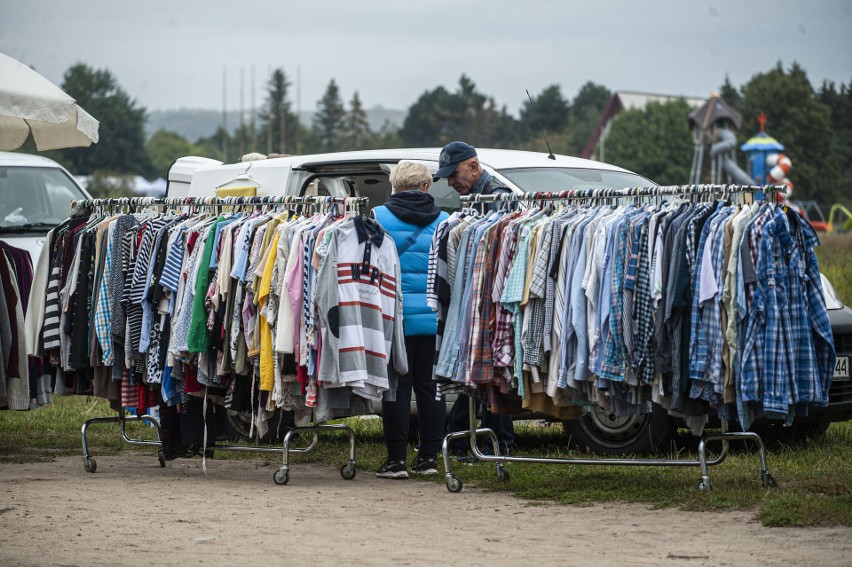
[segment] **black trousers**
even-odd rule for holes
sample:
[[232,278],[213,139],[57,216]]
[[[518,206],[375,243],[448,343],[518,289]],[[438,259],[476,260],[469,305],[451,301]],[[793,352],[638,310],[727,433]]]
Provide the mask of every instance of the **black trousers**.
[[[514,445],[515,436],[512,415],[493,414],[487,410],[483,401],[477,398],[475,405],[477,412],[482,414],[482,426],[493,430],[500,445],[501,454],[508,454]],[[450,411],[447,420],[447,433],[469,430],[469,397],[465,395],[459,395]],[[466,438],[451,440],[450,449],[453,454],[466,454],[469,442]],[[491,453],[492,449],[490,444],[485,447],[485,453]]]
[[[412,390],[415,394],[420,434],[420,456],[424,458],[436,458],[442,442],[446,412],[444,397],[436,400],[436,384],[432,378],[432,372],[435,353],[435,336],[406,336],[405,341],[407,351],[409,372],[403,376],[399,376],[395,402],[382,401],[383,430],[389,460],[405,461],[407,456],[407,445],[410,422],[410,406]],[[392,366],[388,372],[393,372]]]

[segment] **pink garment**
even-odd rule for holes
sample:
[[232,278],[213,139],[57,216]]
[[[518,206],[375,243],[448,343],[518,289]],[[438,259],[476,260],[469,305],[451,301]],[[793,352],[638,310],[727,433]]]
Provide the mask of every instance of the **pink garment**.
[[285,275],[285,285],[287,289],[287,296],[297,320],[292,330],[293,334],[293,349],[297,365],[301,364],[300,355],[300,329],[302,326],[299,322],[301,319],[303,295],[304,293],[303,283],[304,275],[304,258],[303,254],[297,254],[296,263],[294,268],[290,273]]

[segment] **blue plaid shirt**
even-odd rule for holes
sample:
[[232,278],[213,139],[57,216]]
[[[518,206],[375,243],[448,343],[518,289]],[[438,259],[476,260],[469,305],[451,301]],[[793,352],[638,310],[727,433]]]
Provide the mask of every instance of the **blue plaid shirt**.
[[[705,225],[699,245],[698,257],[694,284],[691,317],[691,339],[689,377],[693,382],[690,391],[690,397],[698,399],[715,400],[714,393],[722,394],[722,343],[723,339],[721,319],[721,272],[724,259],[724,225],[733,212],[733,207],[726,207],[718,211]],[[708,298],[702,298],[700,292],[702,279],[711,276],[717,290]],[[709,261],[703,256],[710,251]],[[706,269],[711,270],[712,274],[703,274]]]
[[758,278],[748,321],[743,352],[742,389],[743,401],[763,408],[767,413],[784,417],[788,423],[792,422],[796,407],[805,404],[825,405],[832,377],[835,355],[829,321],[821,291],[819,271],[814,250],[819,241],[811,227],[794,212],[792,224],[779,207],[763,228],[755,267]]

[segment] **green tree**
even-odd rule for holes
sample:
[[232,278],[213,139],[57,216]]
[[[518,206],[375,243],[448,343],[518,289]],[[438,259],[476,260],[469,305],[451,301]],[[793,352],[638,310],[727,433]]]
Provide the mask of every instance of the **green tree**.
[[316,112],[313,118],[313,129],[321,141],[325,151],[333,151],[337,148],[346,123],[346,112],[336,83],[333,78],[328,85],[324,94],[318,103]]
[[824,82],[818,94],[818,100],[830,109],[830,125],[834,134],[829,151],[829,162],[835,175],[835,180],[833,184],[837,189],[838,194],[835,198],[841,200],[848,205],[852,205],[852,81],[847,85],[841,83],[838,88],[833,82]]
[[470,78],[462,74],[457,92],[451,93],[440,86],[433,90],[425,92],[409,109],[400,132],[400,137],[405,145],[418,146],[438,146],[457,139],[465,140],[476,146],[506,147],[511,145],[517,141],[517,121],[509,115],[504,107],[498,108],[494,99],[479,92]]
[[726,74],[724,83],[722,85],[719,90],[719,95],[721,99],[735,110],[742,112],[742,96],[736,87],[731,83],[728,75]]
[[284,154],[297,152],[301,136],[300,125],[297,117],[293,111],[288,92],[290,84],[283,69],[277,68],[272,73],[267,83],[267,97],[258,114],[260,121],[258,140],[259,147],[265,147],[268,154],[275,153]]
[[148,177],[153,173],[153,168],[145,149],[144,127],[146,119],[146,110],[140,106],[119,86],[117,81],[107,69],[97,70],[81,63],[70,67],[64,75],[62,88],[93,116],[100,121],[99,142],[87,148],[68,148],[58,152],[60,161],[76,175],[88,175],[98,170],[136,174]]
[[356,90],[349,104],[349,110],[345,117],[344,126],[342,136],[342,149],[353,150],[364,149],[373,142],[374,137],[369,125],[367,114],[362,105],[358,92]]
[[532,103],[528,100],[524,102],[520,110],[519,127],[524,138],[540,137],[542,128],[548,135],[560,133],[568,126],[570,107],[569,101],[562,95],[560,87],[554,84],[546,88],[537,96],[532,97]]
[[589,81],[580,88],[572,103],[570,110],[570,118],[568,127],[570,132],[570,153],[576,155],[582,151],[598,122],[612,94],[607,88]]
[[833,202],[838,196],[838,188],[834,185],[836,177],[835,166],[830,159],[830,152],[833,142],[829,107],[817,98],[804,70],[796,62],[786,71],[780,61],[775,68],[767,72],[754,75],[741,90],[743,96],[742,109],[744,124],[740,137],[744,140],[751,136],[756,129],[756,118],[761,112],[768,116],[766,131],[785,146],[784,153],[791,159],[793,166],[789,176],[795,187],[794,199],[814,199],[821,202]]
[[607,161],[638,173],[660,184],[685,184],[689,178],[689,159],[693,146],[686,117],[690,110],[685,101],[679,100],[663,104],[651,103],[643,110],[636,109],[623,112],[614,120],[606,140],[606,157]]
[[167,178],[168,170],[175,160],[180,157],[190,155],[200,155],[199,150],[192,144],[181,136],[171,131],[160,129],[152,135],[146,144],[146,150],[153,166],[155,177],[160,177]]
[[[213,134],[207,137],[203,137],[196,140],[194,147],[198,150],[199,155],[225,162],[230,162],[234,161],[236,152],[233,141],[229,135],[225,133],[223,128],[220,125]],[[227,136],[229,154],[233,151],[233,155],[224,155],[222,142],[223,136]]]

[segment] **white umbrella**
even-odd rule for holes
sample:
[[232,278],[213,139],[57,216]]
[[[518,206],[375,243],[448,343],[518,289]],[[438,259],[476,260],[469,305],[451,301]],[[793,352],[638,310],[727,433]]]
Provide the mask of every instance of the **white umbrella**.
[[77,105],[74,99],[41,75],[26,65],[0,52],[0,150],[14,150],[24,144],[31,131],[38,151],[71,147],[86,147],[99,140],[99,122]]

